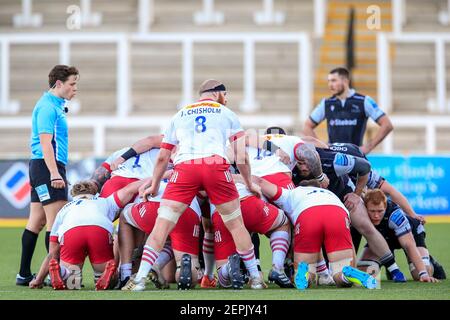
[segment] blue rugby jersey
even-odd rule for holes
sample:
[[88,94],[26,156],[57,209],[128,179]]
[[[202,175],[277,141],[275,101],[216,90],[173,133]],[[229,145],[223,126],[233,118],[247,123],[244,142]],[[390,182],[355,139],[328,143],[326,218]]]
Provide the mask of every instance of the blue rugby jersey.
[[66,100],[56,96],[49,92],[45,92],[38,101],[35,106],[32,115],[32,128],[30,140],[31,155],[31,159],[43,159],[42,147],[39,138],[39,134],[47,133],[53,135],[52,144],[56,160],[62,162],[65,166],[68,162],[68,128],[66,116],[64,109]]

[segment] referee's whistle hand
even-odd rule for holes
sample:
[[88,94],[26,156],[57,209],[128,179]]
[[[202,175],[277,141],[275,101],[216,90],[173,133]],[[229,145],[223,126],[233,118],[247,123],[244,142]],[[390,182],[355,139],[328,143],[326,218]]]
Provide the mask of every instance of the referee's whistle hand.
[[51,175],[50,180],[51,178],[51,187],[55,188],[56,189],[61,189],[65,188],[66,185],[65,182],[61,176],[62,175],[56,174],[55,175]]

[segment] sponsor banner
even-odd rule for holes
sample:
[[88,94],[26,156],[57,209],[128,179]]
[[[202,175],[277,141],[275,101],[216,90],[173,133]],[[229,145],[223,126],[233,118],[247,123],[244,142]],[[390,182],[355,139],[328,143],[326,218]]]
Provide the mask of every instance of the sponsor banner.
[[450,156],[388,156],[374,155],[368,157],[374,169],[390,183],[407,197],[411,205],[417,214],[426,215],[450,215],[450,190],[448,183],[450,176]]
[[[369,159],[373,168],[406,196],[417,213],[427,215],[450,215],[450,189],[447,184],[450,179],[450,156],[429,156],[411,156],[407,157],[401,156],[392,156],[370,155]],[[0,217],[26,218],[29,214],[30,191],[28,171],[28,159],[26,160],[0,160]],[[67,168],[67,178],[70,186],[80,180],[89,178],[96,167],[102,163],[103,159],[91,158],[76,162],[71,162]]]
[[[26,218],[29,214],[30,193],[29,174],[29,159],[24,160],[0,160],[0,217]],[[66,174],[69,184],[69,194],[71,185],[81,180],[89,178],[96,168],[104,160],[98,160],[92,158],[84,160],[70,163],[66,168]]]

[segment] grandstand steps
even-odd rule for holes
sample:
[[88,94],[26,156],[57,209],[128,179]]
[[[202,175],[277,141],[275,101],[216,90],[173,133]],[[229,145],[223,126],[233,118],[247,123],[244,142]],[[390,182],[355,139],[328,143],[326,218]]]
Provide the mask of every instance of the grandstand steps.
[[[285,22],[281,25],[265,25],[259,26],[255,24],[253,16],[255,12],[262,10],[262,2],[258,0],[249,0],[243,1],[237,0],[215,1],[215,11],[224,13],[224,23],[220,25],[212,25],[206,26],[196,25],[194,21],[194,14],[202,10],[202,0],[180,0],[160,1],[156,0],[154,6],[154,24],[149,28],[156,32],[178,32],[182,30],[186,32],[241,32],[256,31],[261,32],[312,31],[313,25],[313,1],[306,0],[274,1],[274,10],[285,13]],[[12,15],[21,12],[21,3],[16,0],[2,0],[2,10],[0,14],[0,32],[42,32],[69,31],[66,24],[71,13],[67,13],[67,8],[71,5],[79,5],[79,1],[67,0],[33,0],[33,13],[42,13],[43,21],[43,27],[39,29],[29,27],[18,29],[12,28]],[[89,32],[114,31],[121,31],[134,32],[138,31],[138,0],[93,0],[90,11],[102,14],[102,24],[98,26],[82,26],[82,31]]]

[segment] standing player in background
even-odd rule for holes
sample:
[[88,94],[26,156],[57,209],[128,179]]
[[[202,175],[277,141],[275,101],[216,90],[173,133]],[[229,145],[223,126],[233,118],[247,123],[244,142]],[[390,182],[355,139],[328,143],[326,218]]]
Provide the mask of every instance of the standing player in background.
[[66,204],[68,197],[68,189],[65,168],[68,162],[68,129],[66,117],[67,110],[66,103],[76,95],[79,73],[76,68],[63,65],[56,65],[50,72],[48,76],[50,89],[44,93],[35,105],[32,115],[32,128],[30,141],[31,153],[31,159],[29,165],[29,174],[31,189],[30,215],[25,229],[22,236],[22,253],[19,273],[16,277],[16,285],[27,285],[33,278],[31,271],[31,262],[39,233],[46,224],[47,228],[45,242],[47,253],[49,249],[49,237],[55,217],[60,209]]
[[[155,196],[159,189],[161,179],[171,155],[171,150],[178,145],[177,155],[174,162],[175,167],[169,183],[163,195],[156,222],[144,248],[144,252],[139,270],[135,278],[130,280],[124,288],[134,291],[140,291],[145,289],[145,280],[152,267],[164,246],[168,235],[175,226],[180,217],[200,190],[205,190],[212,204],[216,206],[235,242],[237,251],[244,262],[251,275],[252,288],[260,289],[264,288],[264,283],[258,271],[252,242],[250,236],[243,223],[239,201],[239,196],[229,170],[229,162],[226,158],[226,141],[229,140],[233,148],[238,168],[245,182],[246,187],[253,193],[260,194],[259,188],[251,183],[251,172],[245,147],[245,134],[236,115],[225,106],[227,102],[225,85],[215,80],[207,80],[199,87],[200,100],[196,103],[184,107],[174,116],[164,136],[154,174],[152,184],[144,193],[144,200],[148,195]],[[243,286],[243,278],[240,272],[238,264],[239,260],[235,260],[231,269],[233,287],[240,290]]]
[[[389,118],[377,105],[371,97],[362,95],[350,88],[350,75],[347,69],[343,68],[337,68],[330,71],[328,78],[328,86],[333,96],[322,100],[319,105],[315,108],[304,124],[304,134],[313,137],[317,137],[313,129],[324,120],[327,119],[327,127],[329,143],[352,143],[361,147],[361,151],[365,154],[369,153],[394,129]],[[375,121],[381,127],[373,139],[362,146],[368,117]]]

